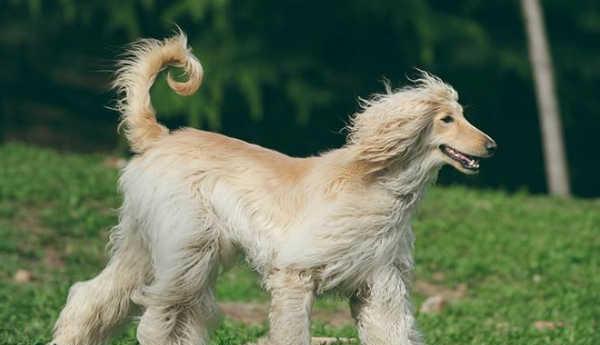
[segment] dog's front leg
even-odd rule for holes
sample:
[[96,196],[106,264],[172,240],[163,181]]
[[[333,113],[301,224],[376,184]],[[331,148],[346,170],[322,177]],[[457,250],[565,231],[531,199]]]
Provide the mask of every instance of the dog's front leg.
[[373,274],[368,281],[355,294],[350,300],[352,315],[356,321],[360,340],[362,345],[415,345],[422,344],[421,338],[416,328],[415,321],[413,316],[409,299],[409,293],[404,274],[396,267],[386,267]]
[[272,270],[266,281],[266,286],[271,295],[271,302],[269,315],[270,325],[270,331],[268,337],[260,341],[259,344],[278,345],[310,345],[311,341],[310,332],[310,317],[315,294],[315,282],[311,274],[305,271],[301,271],[288,269]]

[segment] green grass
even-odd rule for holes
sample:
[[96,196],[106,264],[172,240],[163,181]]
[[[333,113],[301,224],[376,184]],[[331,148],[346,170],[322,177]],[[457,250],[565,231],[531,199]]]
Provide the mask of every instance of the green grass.
[[[478,191],[455,187],[451,188],[432,188],[415,220],[417,278],[451,287],[467,283],[467,296],[448,305],[440,314],[418,314],[418,320],[428,344],[462,345],[527,344],[600,344],[600,201],[565,200],[519,194],[514,195],[493,191]],[[68,288],[74,281],[88,279],[100,270],[106,260],[105,247],[109,228],[115,224],[119,197],[116,192],[117,171],[103,163],[105,157],[94,155],[72,155],[14,144],[0,146],[0,345],[44,344],[50,339],[51,327],[65,299]],[[267,301],[254,274],[241,265],[221,276],[217,290],[221,301]],[[216,333],[214,344],[243,344],[265,333],[267,326],[247,326],[226,319]],[[355,336],[355,331],[350,327],[335,328],[319,322],[312,327],[316,335]],[[131,324],[112,344],[135,344],[135,325]],[[34,277],[31,282],[19,284],[12,278],[18,269],[30,270]],[[542,320],[563,324],[555,329],[538,330],[532,324]],[[318,303],[318,308],[336,308],[345,303],[331,298]],[[415,305],[420,305],[424,297],[415,294]]]

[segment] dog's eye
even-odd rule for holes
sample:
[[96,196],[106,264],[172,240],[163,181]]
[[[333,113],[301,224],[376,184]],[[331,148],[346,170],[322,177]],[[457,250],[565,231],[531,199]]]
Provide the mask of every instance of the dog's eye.
[[454,119],[452,116],[448,115],[444,117],[440,120],[443,121],[445,123],[451,123],[455,120]]

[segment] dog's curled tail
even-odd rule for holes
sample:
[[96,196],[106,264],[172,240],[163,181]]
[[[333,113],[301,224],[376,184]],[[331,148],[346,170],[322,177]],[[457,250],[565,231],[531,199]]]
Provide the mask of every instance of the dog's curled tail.
[[124,57],[118,64],[118,68],[113,86],[117,91],[119,95],[116,108],[121,114],[121,122],[118,128],[124,128],[126,137],[130,144],[132,151],[136,153],[142,153],[160,138],[168,134],[168,129],[157,122],[155,111],[151,103],[150,94],[150,89],[157,75],[165,66],[170,65],[182,68],[188,77],[187,81],[179,82],[173,79],[169,73],[167,77],[168,85],[179,95],[191,95],[200,87],[203,76],[203,69],[201,64],[191,52],[187,45],[187,38],[184,33],[180,31],[174,36],[161,41],[153,39],[143,39],[136,42],[125,52]]

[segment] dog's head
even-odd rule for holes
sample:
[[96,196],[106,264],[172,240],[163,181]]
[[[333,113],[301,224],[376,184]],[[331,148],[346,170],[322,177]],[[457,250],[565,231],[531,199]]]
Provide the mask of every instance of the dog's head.
[[423,72],[420,78],[415,81],[415,85],[392,91],[388,86],[385,94],[375,96],[367,100],[361,100],[362,111],[353,116],[350,127],[349,144],[357,150],[358,159],[367,164],[372,172],[384,169],[394,163],[406,163],[420,159],[427,167],[436,168],[446,163],[467,174],[476,173],[479,169],[479,160],[490,156],[496,151],[496,143],[487,135],[468,122],[464,117],[462,107],[458,102],[458,94],[454,89],[435,76]]

